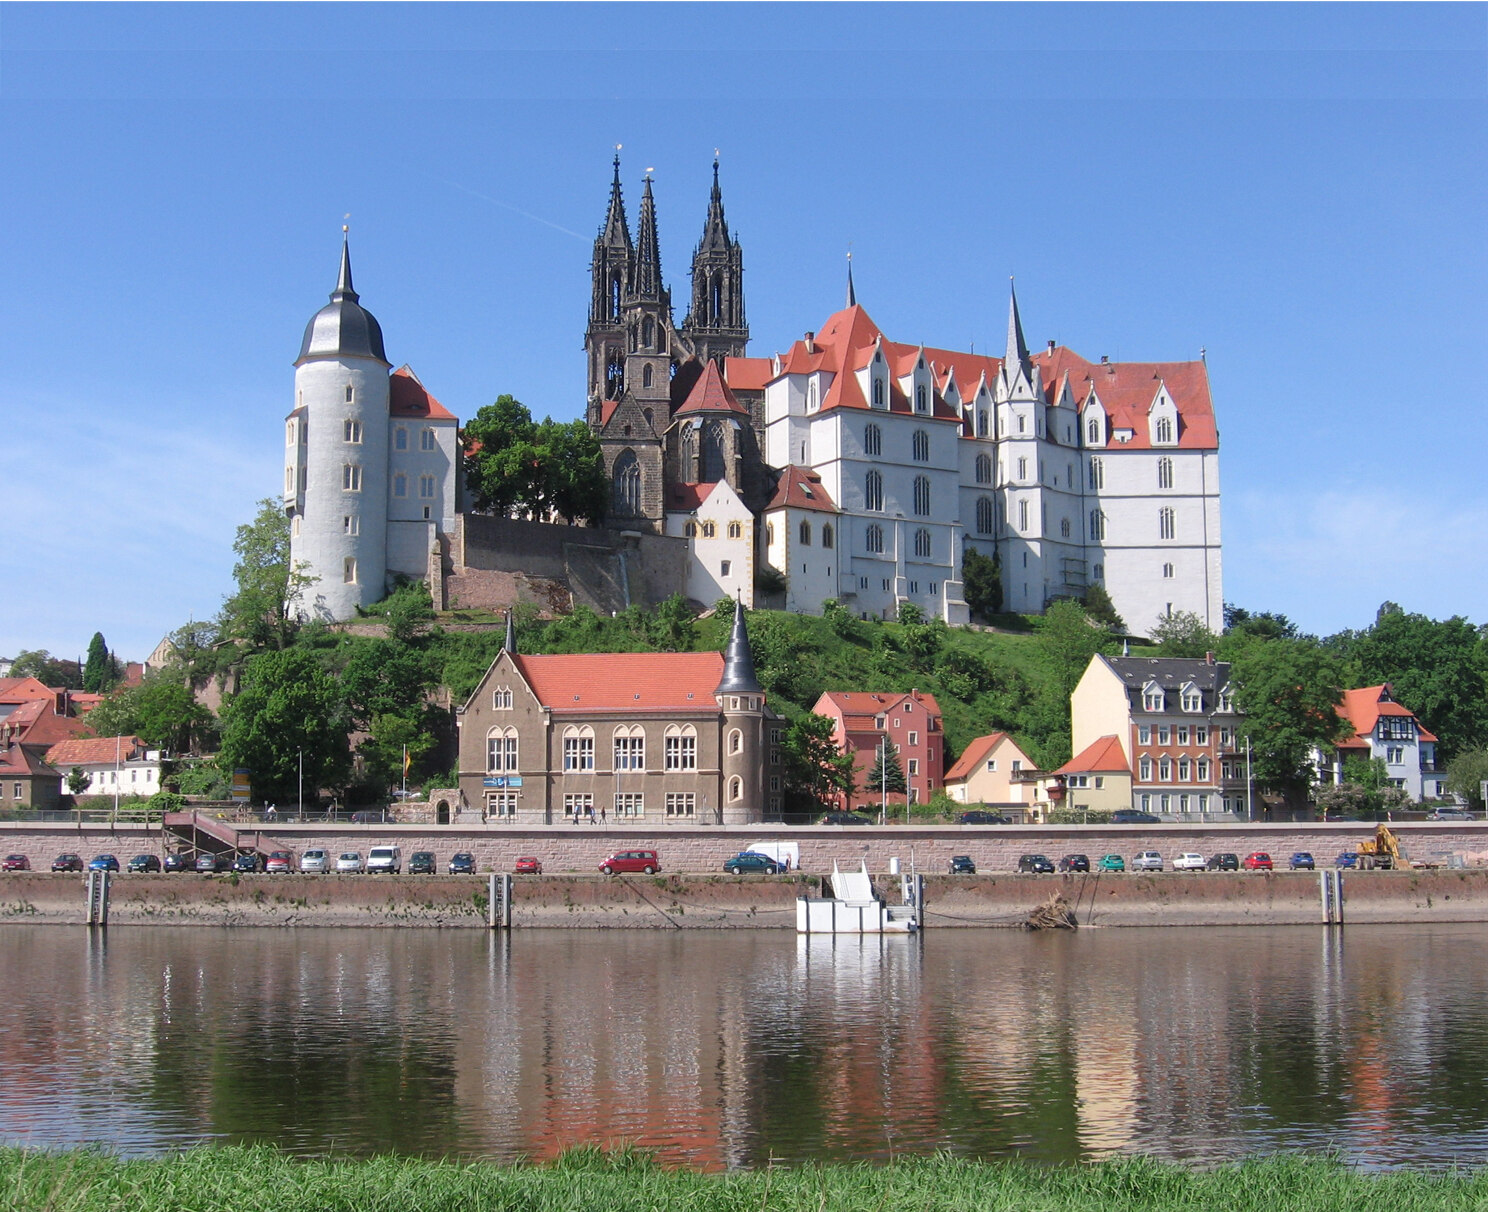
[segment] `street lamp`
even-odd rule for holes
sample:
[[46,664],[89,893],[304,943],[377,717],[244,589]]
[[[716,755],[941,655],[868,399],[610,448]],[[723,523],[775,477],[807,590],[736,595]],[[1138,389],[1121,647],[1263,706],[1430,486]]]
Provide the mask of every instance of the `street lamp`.
[[1246,767],[1247,789],[1247,818],[1249,822],[1254,822],[1254,812],[1253,797],[1254,793],[1251,738],[1246,736]]
[[303,807],[303,747],[298,748],[298,788],[297,793],[298,815],[300,821],[303,822],[304,818]]

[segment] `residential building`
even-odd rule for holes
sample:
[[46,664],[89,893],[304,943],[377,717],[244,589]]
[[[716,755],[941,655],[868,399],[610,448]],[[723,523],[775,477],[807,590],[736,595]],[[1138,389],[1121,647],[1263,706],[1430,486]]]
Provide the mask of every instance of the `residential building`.
[[44,811],[56,809],[60,804],[61,780],[60,773],[46,763],[35,748],[11,739],[0,728],[0,810],[29,810]]
[[1244,753],[1237,746],[1237,720],[1229,663],[1206,659],[1110,657],[1094,656],[1071,696],[1072,746],[1080,756],[1103,738],[1116,737],[1131,766],[1131,807],[1177,821],[1244,817],[1247,813],[1247,789]]
[[13,740],[30,747],[41,754],[53,743],[85,733],[88,728],[82,710],[99,696],[84,696],[64,688],[49,688],[34,677],[0,679],[0,744]]
[[945,775],[944,786],[950,798],[961,804],[983,804],[991,808],[1028,810],[1034,802],[1034,788],[1029,777],[1037,774],[1037,766],[1007,732],[995,732],[972,740]]
[[72,739],[55,743],[46,752],[46,762],[66,779],[74,769],[80,769],[89,776],[89,783],[79,796],[150,797],[162,789],[162,753],[157,749],[149,749],[134,735],[113,737]]
[[1383,761],[1390,783],[1406,792],[1413,801],[1445,799],[1445,770],[1436,763],[1436,737],[1421,724],[1410,709],[1396,700],[1390,683],[1345,691],[1337,711],[1352,727],[1352,733],[1329,751],[1314,754],[1319,783],[1343,783],[1345,759],[1355,756]]
[[1133,807],[1131,765],[1118,736],[1108,735],[1097,739],[1052,773],[1049,779],[1046,795],[1051,806],[1073,812],[1108,812]]
[[547,824],[598,819],[647,825],[744,824],[779,816],[783,803],[782,727],[755,675],[743,610],[739,604],[726,653],[648,653],[528,655],[518,654],[510,627],[507,642],[459,713],[459,784],[463,800],[492,823]]
[[[813,707],[814,713],[834,720],[833,739],[841,751],[853,754],[855,791],[851,800],[838,796],[839,806],[878,809],[884,796],[868,787],[870,776],[886,745],[895,747],[907,788],[902,798],[910,804],[927,802],[943,785],[944,745],[942,714],[934,696],[913,690],[909,694],[827,691]],[[900,794],[889,793],[889,800],[900,801]]]

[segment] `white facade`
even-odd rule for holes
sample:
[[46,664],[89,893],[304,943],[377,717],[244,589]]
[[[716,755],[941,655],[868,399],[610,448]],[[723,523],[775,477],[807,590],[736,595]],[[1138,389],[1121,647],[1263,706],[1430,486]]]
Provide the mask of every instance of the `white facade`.
[[665,517],[665,534],[688,539],[689,559],[686,584],[682,592],[688,597],[709,607],[724,597],[742,602],[747,609],[753,606],[754,582],[755,521],[753,515],[726,481],[702,486],[707,491],[693,510],[669,510]]

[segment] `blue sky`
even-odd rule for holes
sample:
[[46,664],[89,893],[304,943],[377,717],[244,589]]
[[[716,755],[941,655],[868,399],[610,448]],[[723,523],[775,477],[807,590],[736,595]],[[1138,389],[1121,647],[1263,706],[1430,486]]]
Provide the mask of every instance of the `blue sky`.
[[142,658],[168,629],[213,614],[231,585],[232,533],[279,484],[282,429],[302,327],[333,287],[343,215],[350,213],[357,289],[383,325],[389,351],[461,418],[508,391],[541,415],[580,414],[589,249],[603,214],[616,142],[632,218],[645,168],[654,167],[665,272],[677,300],[704,217],[713,150],[720,150],[727,217],[744,244],[752,354],[779,351],[841,304],[848,246],[860,300],[892,339],[998,349],[1012,272],[1030,344],[1056,338],[1088,357],[1166,361],[1207,352],[1221,437],[1226,600],[1285,613],[1318,634],[1368,625],[1385,598],[1430,615],[1488,620],[1488,507],[1483,501],[1488,185],[1488,9],[1481,5],[757,5],[1,5],[0,21],[0,403],[5,421],[0,487],[0,656],[33,647],[75,656],[97,629],[126,657]]

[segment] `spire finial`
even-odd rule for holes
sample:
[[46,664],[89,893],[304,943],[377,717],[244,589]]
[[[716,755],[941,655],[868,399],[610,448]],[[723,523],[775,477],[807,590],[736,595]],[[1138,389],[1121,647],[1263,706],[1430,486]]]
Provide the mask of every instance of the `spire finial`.
[[847,256],[847,277],[846,306],[850,308],[856,306],[856,300],[854,282],[852,272],[852,252],[850,247]]
[[1029,358],[1023,333],[1016,295],[1013,276],[1010,274],[1010,306],[1006,355],[1006,364],[1010,369],[1028,365]]

